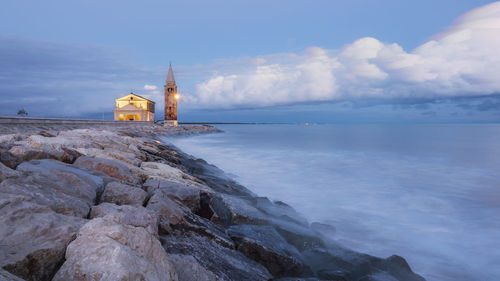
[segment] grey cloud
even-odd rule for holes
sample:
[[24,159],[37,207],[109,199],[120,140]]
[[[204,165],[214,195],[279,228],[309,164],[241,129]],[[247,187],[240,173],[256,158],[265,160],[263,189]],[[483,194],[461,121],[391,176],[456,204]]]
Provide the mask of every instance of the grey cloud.
[[76,116],[92,112],[111,111],[114,105],[113,99],[135,88],[138,90],[153,77],[161,78],[161,71],[148,69],[129,63],[118,53],[96,47],[79,47],[51,42],[30,40],[13,37],[0,37],[0,95],[3,101],[0,105],[0,115],[11,115],[16,113],[18,108],[25,108],[31,115],[44,116]]

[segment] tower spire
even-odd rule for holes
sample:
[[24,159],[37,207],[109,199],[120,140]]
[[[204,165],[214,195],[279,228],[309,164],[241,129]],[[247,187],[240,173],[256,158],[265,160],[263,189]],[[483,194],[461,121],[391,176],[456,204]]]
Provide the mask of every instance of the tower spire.
[[175,80],[173,72],[171,62],[169,68],[168,72],[167,79],[166,81],[168,85],[171,85],[175,84]]

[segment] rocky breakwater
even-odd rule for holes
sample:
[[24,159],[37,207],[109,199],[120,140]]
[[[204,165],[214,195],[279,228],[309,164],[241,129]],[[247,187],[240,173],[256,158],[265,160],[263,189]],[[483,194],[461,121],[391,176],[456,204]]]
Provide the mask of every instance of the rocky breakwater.
[[390,280],[419,281],[424,279],[413,272],[402,257],[379,258],[349,250],[329,239],[329,225],[310,224],[288,205],[258,196],[227,177],[218,168],[184,153],[157,140],[156,135],[187,133],[213,132],[215,128],[203,126],[190,126],[167,129],[161,127],[149,126],[145,128],[137,127],[64,130],[59,132],[56,128],[38,133],[17,131],[0,137],[0,280],[178,280],[182,281],[225,280]]

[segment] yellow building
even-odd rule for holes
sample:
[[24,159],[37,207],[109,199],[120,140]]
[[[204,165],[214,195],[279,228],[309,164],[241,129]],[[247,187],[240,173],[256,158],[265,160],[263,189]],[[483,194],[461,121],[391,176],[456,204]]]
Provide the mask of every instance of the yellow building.
[[116,108],[114,111],[114,120],[127,121],[154,121],[155,104],[156,103],[152,101],[138,95],[132,93],[128,95],[115,100],[116,104]]

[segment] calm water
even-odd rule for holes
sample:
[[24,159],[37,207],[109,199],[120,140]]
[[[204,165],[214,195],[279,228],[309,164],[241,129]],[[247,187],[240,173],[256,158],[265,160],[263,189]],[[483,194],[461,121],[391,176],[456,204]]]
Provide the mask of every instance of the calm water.
[[314,125],[310,126],[290,125],[220,125],[226,133],[174,139],[169,140],[186,152],[213,163],[232,175],[241,183],[260,195],[287,202],[306,216],[309,220],[330,223],[336,227],[335,239],[356,250],[384,257],[394,254],[404,255],[414,270],[430,281],[473,280],[500,280],[500,125]]

